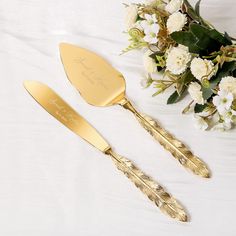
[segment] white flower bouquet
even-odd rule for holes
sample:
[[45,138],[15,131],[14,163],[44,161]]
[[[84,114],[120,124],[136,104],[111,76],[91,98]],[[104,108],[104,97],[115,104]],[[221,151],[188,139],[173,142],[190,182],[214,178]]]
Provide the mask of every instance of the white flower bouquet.
[[[200,1],[198,1],[194,9],[187,0],[153,0],[143,4],[137,4],[125,5],[127,13],[126,18],[126,26],[129,37],[130,45],[122,52],[127,52],[134,49],[145,49],[144,58],[144,66],[147,73],[146,79],[141,84],[146,87],[153,85],[157,90],[153,97],[163,92],[168,88],[173,87],[175,91],[168,99],[167,104],[172,104],[177,102],[189,93],[192,101],[184,108],[183,113],[194,112],[197,127],[203,130],[209,129],[220,130],[230,130],[236,122],[236,47],[235,40],[226,33],[222,34],[202,18],[199,11]],[[156,79],[160,74],[162,73],[161,79]]]

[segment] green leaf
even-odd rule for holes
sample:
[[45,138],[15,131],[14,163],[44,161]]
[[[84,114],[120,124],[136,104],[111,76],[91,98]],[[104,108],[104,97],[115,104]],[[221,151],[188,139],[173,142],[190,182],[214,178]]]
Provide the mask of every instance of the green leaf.
[[190,70],[188,69],[181,77],[181,78],[177,80],[176,85],[176,89],[179,95],[181,95],[182,91],[184,87],[184,86],[188,86],[189,83],[195,79],[195,78],[192,74]]
[[204,87],[202,87],[203,97],[206,101],[207,100],[212,96],[214,92],[213,93],[213,88],[214,90],[220,81],[222,77],[221,78],[217,77],[215,77],[210,81],[209,82],[209,86],[208,88]]
[[195,23],[192,23],[190,26],[190,31],[197,37],[200,42],[204,40],[204,38],[208,38],[206,39],[213,42],[211,43],[216,43],[220,45],[217,47],[224,45],[224,46],[233,44],[232,43],[230,39],[229,41],[228,38],[221,34],[221,33],[214,29],[209,29],[205,27]]
[[181,93],[180,95],[176,90],[169,98],[168,97],[167,104],[172,104],[176,103],[182,99],[185,94],[186,88],[187,87],[183,88],[182,92]]
[[236,71],[235,69],[232,73],[232,76],[235,77],[236,77]]
[[196,21],[200,22],[200,18],[189,2],[186,0],[184,0],[184,4],[186,9],[187,14],[194,20],[198,20]]
[[177,91],[176,91],[168,98],[167,103],[168,104],[172,104],[177,102],[179,98],[179,95]]
[[174,32],[170,35],[171,37],[176,43],[181,44],[188,47],[190,52],[193,53],[200,53],[201,49],[196,45],[197,41],[197,38],[190,32],[178,31],[180,32]]
[[217,41],[224,46],[229,45],[233,44],[232,43],[232,41],[228,38],[228,34],[226,32],[225,35],[223,35],[218,31],[214,29],[212,29],[211,31],[210,29],[209,35],[211,38]]
[[233,74],[236,69],[236,62],[228,62],[230,63],[225,63],[213,79],[209,80],[210,84],[208,88],[202,87],[203,97],[206,100],[210,98],[213,94],[213,88],[214,90],[223,77],[229,76]]
[[224,37],[231,43],[229,44],[234,44],[232,42],[232,38],[230,36],[226,31],[224,34]]
[[164,90],[160,89],[158,91],[153,94],[152,93],[152,97],[154,97],[162,93],[163,91]]
[[204,100],[208,100],[213,94],[213,92],[212,88],[209,87],[209,88],[202,87],[202,91]]
[[[199,10],[196,11],[187,0],[184,0],[184,5],[186,9],[186,13],[187,13],[189,17],[205,26],[205,27],[210,28],[200,16],[199,14]],[[200,3],[199,4],[200,6]],[[197,4],[196,5],[197,7]],[[196,10],[196,7],[195,8]]]
[[165,61],[164,57],[165,53],[163,52],[158,51],[154,53],[153,53],[150,55],[148,56],[153,59],[157,62],[157,68],[158,72],[162,71],[164,69],[165,65]]
[[200,6],[201,0],[200,0],[196,3],[195,7],[195,11],[198,17],[199,16],[200,18]]
[[196,113],[200,113],[200,112],[204,111],[204,110],[207,106],[207,104],[202,105],[200,104],[196,104],[194,108],[194,112]]
[[147,83],[145,88],[147,88],[151,86],[154,81],[150,76],[147,80]]
[[[197,42],[196,43],[197,47],[201,48],[202,51],[206,51],[207,53],[207,54],[214,51],[218,51],[221,46],[221,43],[217,41],[213,38],[211,36],[211,30],[208,29],[198,24],[194,23],[190,24],[190,30],[195,37],[197,38]],[[217,35],[218,37],[220,36],[218,35]]]
[[215,51],[218,51],[223,44],[223,46],[230,45],[232,42],[226,37],[225,37],[215,29],[209,29],[204,26],[200,25],[201,24],[192,23],[188,32],[184,31],[174,32],[170,35],[171,37],[176,43],[184,45],[188,47],[191,53],[195,53],[203,55],[207,55]]
[[142,20],[144,19],[139,16],[141,15],[138,15],[136,21],[136,22]]
[[219,82],[220,82],[220,80],[224,77],[229,76],[233,75],[232,74],[236,69],[236,62],[234,61],[232,62],[224,63],[221,69],[219,69],[219,71],[216,76]]
[[156,59],[156,56],[162,56],[166,53],[159,51],[156,52],[151,54],[150,56],[152,59]]

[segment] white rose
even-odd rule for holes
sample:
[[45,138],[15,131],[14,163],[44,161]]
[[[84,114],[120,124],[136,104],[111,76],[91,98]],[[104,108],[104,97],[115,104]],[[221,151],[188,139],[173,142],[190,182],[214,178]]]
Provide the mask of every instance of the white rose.
[[150,55],[153,53],[149,50],[145,52],[143,58],[143,62],[145,70],[149,73],[155,73],[157,70],[157,66],[155,60],[150,57]]
[[188,90],[188,91],[192,99],[197,103],[203,105],[204,103],[203,95],[201,89],[201,85],[196,82],[193,82],[189,85]]
[[166,65],[167,70],[171,72],[172,74],[177,75],[181,74],[182,73],[187,69],[187,65],[191,59],[191,55],[188,51],[187,47],[183,47],[182,45],[177,46],[179,47],[174,47],[169,50],[167,54]]
[[194,77],[200,81],[203,79],[208,79],[208,80],[213,76],[215,71],[214,70],[214,65],[212,61],[205,59],[198,58],[194,58],[191,63],[191,66],[190,66],[192,74],[194,75]]
[[223,78],[222,79],[219,85],[220,90],[225,91],[229,93],[232,93],[234,97],[235,100],[236,98],[236,78],[232,76],[228,76]]
[[166,5],[165,10],[170,13],[171,13],[171,14],[180,10],[183,3],[183,0],[172,0]]
[[170,34],[177,31],[181,31],[186,23],[187,23],[187,19],[186,15],[179,12],[176,12],[169,16],[169,17],[167,21],[167,25],[168,33]]
[[125,23],[127,30],[128,30],[133,27],[133,26],[137,19],[138,15],[138,9],[136,5],[134,4],[132,4],[127,7],[126,8],[126,12]]

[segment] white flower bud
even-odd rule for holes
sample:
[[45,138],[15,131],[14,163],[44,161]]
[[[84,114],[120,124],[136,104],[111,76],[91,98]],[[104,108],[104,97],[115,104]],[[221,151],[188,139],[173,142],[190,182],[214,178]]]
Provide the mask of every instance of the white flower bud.
[[146,51],[143,57],[143,62],[145,70],[149,73],[155,73],[157,70],[157,66],[155,60],[150,57],[150,55],[153,53],[149,50],[147,51]]
[[128,31],[131,27],[132,28],[136,21],[138,16],[138,9],[136,5],[134,4],[129,5],[127,8],[126,6],[126,11],[125,24]]

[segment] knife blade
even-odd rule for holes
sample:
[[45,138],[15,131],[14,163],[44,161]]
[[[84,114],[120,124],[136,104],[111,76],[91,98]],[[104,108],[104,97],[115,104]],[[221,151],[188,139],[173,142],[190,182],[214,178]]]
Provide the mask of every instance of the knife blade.
[[95,147],[101,151],[104,152],[110,148],[110,146],[102,136],[81,116],[72,108],[64,101],[52,90],[46,85],[42,83],[35,81],[25,81],[24,86],[30,94],[45,110],[53,116],[59,121],[72,131],[81,137]]
[[46,85],[42,83],[35,81],[25,81],[24,86],[29,93],[47,112],[53,116],[60,122],[76,134],[107,155],[109,155],[118,169],[124,173],[148,198],[156,204],[162,212],[175,219],[183,222],[187,221],[187,215],[182,206],[177,202],[175,198],[165,191],[163,187],[157,183],[150,177],[143,172],[129,160],[115,153],[105,139],[80,115],[71,107],[58,95],[50,88]]

